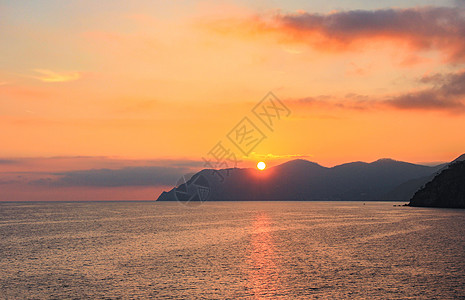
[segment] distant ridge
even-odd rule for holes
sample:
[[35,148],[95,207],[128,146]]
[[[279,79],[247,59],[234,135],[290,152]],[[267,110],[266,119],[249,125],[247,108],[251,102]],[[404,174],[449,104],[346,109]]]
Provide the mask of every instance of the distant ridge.
[[[260,171],[253,169],[230,169],[216,170],[206,169],[196,173],[187,183],[160,195],[157,201],[179,201],[180,189],[189,190],[188,186],[195,186],[201,176],[202,182],[206,182],[205,186],[201,186],[202,194],[192,197],[191,201],[204,200],[233,201],[238,200],[361,200],[365,201],[378,200],[387,200],[408,201],[418,189],[432,179],[446,164],[435,166],[426,166],[384,158],[370,163],[362,162],[352,162],[328,168],[307,160],[301,159],[292,160],[264,171]],[[202,195],[208,195],[202,200]]]

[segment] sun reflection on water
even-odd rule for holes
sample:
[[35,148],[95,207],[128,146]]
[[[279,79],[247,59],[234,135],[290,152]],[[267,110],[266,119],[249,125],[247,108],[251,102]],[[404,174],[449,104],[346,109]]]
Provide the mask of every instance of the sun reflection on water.
[[249,260],[249,274],[250,280],[249,284],[251,289],[256,297],[276,295],[281,291],[282,271],[280,268],[279,257],[271,232],[272,232],[272,224],[269,215],[262,212],[256,215],[252,223],[251,239],[250,244],[251,248]]

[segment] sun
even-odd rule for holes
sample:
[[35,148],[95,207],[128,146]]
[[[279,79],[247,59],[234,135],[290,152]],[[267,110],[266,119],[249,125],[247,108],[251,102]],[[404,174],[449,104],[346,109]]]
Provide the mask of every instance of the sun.
[[257,163],[257,167],[259,170],[263,170],[267,167],[266,166],[265,162],[261,161]]

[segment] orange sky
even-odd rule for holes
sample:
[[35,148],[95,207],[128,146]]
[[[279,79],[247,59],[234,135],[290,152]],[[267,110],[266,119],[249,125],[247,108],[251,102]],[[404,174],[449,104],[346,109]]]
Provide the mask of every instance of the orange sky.
[[[303,1],[231,1],[220,4],[210,1],[102,1],[98,4],[88,1],[46,1],[42,3],[22,3],[3,1],[0,5],[0,189],[0,200],[51,199],[115,199],[119,196],[126,199],[153,199],[168,183],[158,183],[156,187],[131,185],[123,192],[124,186],[37,186],[37,180],[62,178],[65,172],[108,168],[114,170],[135,167],[173,168],[180,172],[202,169],[202,160],[218,141],[225,140],[228,133],[245,115],[256,121],[251,110],[269,91],[273,92],[290,111],[290,115],[278,121],[273,131],[262,128],[267,137],[248,155],[241,155],[241,166],[252,166],[259,160],[266,160],[269,165],[300,157],[329,166],[351,161],[371,161],[384,157],[413,162],[449,161],[465,152],[465,140],[462,132],[465,127],[465,42],[459,32],[465,31],[465,14],[458,1],[423,1],[424,7],[417,1],[329,1],[324,4],[313,4]],[[187,169],[178,169],[176,161],[189,161]]]

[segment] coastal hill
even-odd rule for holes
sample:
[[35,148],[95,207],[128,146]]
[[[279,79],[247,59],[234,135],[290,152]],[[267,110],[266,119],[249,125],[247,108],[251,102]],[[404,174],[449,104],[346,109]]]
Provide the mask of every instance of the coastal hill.
[[424,187],[417,191],[411,200],[408,206],[431,207],[458,208],[465,208],[465,156],[462,156],[447,167],[431,181],[427,183]]
[[206,200],[232,201],[237,200],[361,200],[365,201],[376,200],[393,200],[408,201],[419,188],[433,178],[437,172],[446,166],[445,164],[432,167],[387,159],[381,159],[370,163],[360,162],[353,162],[328,168],[307,160],[296,159],[262,171],[238,168],[217,170],[205,169],[193,175],[190,179],[167,192],[163,192],[157,200],[164,201],[189,200],[187,201]]

